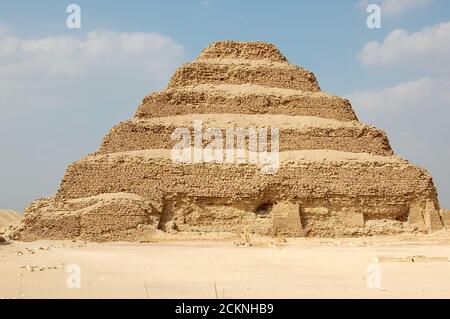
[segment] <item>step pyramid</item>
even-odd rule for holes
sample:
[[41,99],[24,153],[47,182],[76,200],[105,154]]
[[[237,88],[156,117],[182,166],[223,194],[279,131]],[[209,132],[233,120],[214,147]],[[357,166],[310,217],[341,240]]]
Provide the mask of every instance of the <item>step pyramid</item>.
[[[348,100],[322,92],[313,73],[289,63],[274,45],[262,42],[218,41],[205,48],[195,60],[180,67],[172,77],[166,89],[146,96],[132,119],[123,122],[112,128],[97,151],[69,166],[55,196],[36,200],[27,207],[20,236],[24,240],[45,239],[81,239],[97,241],[120,240],[138,240],[147,234],[158,231],[239,232],[291,236],[354,236],[418,231],[429,232],[442,227],[436,190],[430,175],[424,170],[394,155],[385,132],[359,121]],[[194,121],[202,125],[200,130],[226,134],[231,129],[241,128],[244,132],[258,132],[263,128],[278,129],[278,140],[270,139],[270,146],[277,144],[278,165],[276,170],[268,173],[263,171],[259,162],[196,161],[182,162],[174,160],[173,152],[176,142],[172,133],[178,128],[186,128],[190,136],[195,134]],[[245,137],[245,145],[255,142],[249,133]],[[213,141],[201,139],[200,148]],[[188,146],[195,152],[200,145]]]

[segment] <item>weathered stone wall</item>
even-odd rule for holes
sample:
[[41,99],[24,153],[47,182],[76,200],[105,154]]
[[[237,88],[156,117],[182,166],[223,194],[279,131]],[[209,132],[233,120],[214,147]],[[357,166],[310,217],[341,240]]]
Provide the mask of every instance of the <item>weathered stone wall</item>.
[[[318,149],[326,149],[350,152],[375,154],[380,155],[392,155],[393,153],[386,136],[384,132],[369,126],[358,125],[337,127],[320,127],[314,125],[297,128],[280,128],[279,151]],[[190,130],[193,142],[193,122],[179,123],[175,124],[168,119],[163,121],[125,121],[114,127],[104,139],[100,148],[98,154],[150,149],[172,149],[179,140],[171,139],[171,134],[176,128],[185,127]],[[213,123],[203,122],[204,128],[215,127]],[[225,141],[226,128],[221,128],[221,133]],[[248,133],[245,138],[245,145],[249,144]],[[271,126],[267,125],[270,134],[270,127],[277,127],[276,123]],[[228,115],[227,119],[233,122],[233,117]],[[257,128],[261,125],[255,126],[247,125],[252,128]],[[205,140],[204,145],[208,144],[211,140]],[[270,135],[267,142],[270,148]],[[198,121],[203,119],[199,116]]]
[[[176,165],[166,159],[125,155],[112,158],[98,156],[80,161],[69,167],[57,196],[50,204],[65,203],[62,207],[51,208],[49,212],[41,213],[39,218],[27,214],[28,222],[35,226],[27,231],[38,236],[57,238],[76,236],[96,240],[127,238],[121,231],[128,229],[134,237],[139,225],[152,225],[167,230],[166,224],[170,224],[170,229],[185,231],[254,231],[268,235],[281,234],[293,236],[303,234],[310,236],[342,236],[392,233],[409,230],[407,220],[411,205],[419,202],[425,205],[428,198],[435,198],[436,194],[430,178],[423,175],[423,170],[401,162],[384,163],[344,162],[325,163],[321,162],[284,165],[276,175],[261,174],[256,166],[248,165],[222,165],[218,164]],[[136,214],[132,205],[108,201],[100,205],[95,201],[83,200],[84,206],[68,205],[71,201],[119,191],[141,195],[152,206]],[[298,229],[283,225],[291,225],[290,221],[296,218],[291,210],[284,218],[270,211],[264,214],[262,206],[278,205],[277,202],[284,206],[295,205],[299,206],[298,219],[302,221]],[[52,235],[44,231],[49,228],[62,230]],[[156,216],[151,224],[147,221],[150,211]],[[157,219],[162,215],[165,222],[158,225]],[[56,212],[59,218],[53,219],[51,214]],[[27,211],[40,211],[31,206]],[[426,225],[425,219],[416,222]],[[353,187],[346,191],[349,184]]]
[[213,43],[202,51],[197,59],[211,59],[222,58],[258,60],[264,59],[276,62],[283,62],[287,61],[275,45],[264,42],[251,42],[221,41]]
[[[165,158],[138,153],[131,154],[94,156],[80,161],[70,166],[54,202],[65,202],[81,198],[87,198],[106,193],[124,192],[137,194],[151,203],[153,211],[165,221],[159,225],[159,229],[166,229],[165,224],[171,223],[171,228],[186,231],[256,231],[263,234],[281,234],[298,235],[301,230],[306,236],[347,236],[399,232],[408,230],[407,220],[411,205],[416,202],[426,203],[428,199],[435,200],[436,194],[431,178],[422,170],[395,158],[388,162],[347,160],[335,161],[302,161],[295,163],[284,162],[276,175],[262,174],[255,165],[192,164],[177,165]],[[263,217],[258,212],[260,206],[277,204],[286,203],[286,205],[299,205],[302,228],[296,231],[288,228],[281,230],[279,225],[289,223],[269,213]],[[97,238],[87,225],[103,224],[103,215],[97,210],[93,210],[88,224],[80,224],[84,237]],[[108,209],[110,221],[126,219],[132,212],[109,205]],[[146,224],[144,215],[134,223]],[[294,218],[291,212],[289,219]]]
[[[147,96],[139,107],[134,118],[115,126],[105,138],[98,151],[70,165],[55,196],[34,201],[27,208],[19,238],[25,240],[78,238],[96,241],[123,240],[148,240],[155,231],[215,231],[252,232],[268,235],[305,236],[354,236],[408,232],[414,231],[431,232],[448,225],[448,211],[440,209],[432,179],[427,172],[395,156],[383,131],[359,122],[348,100],[321,92],[313,73],[290,64],[274,45],[261,42],[219,41],[206,48],[194,62],[184,65],[176,71],[166,90]],[[228,127],[278,128],[280,132],[280,168],[275,174],[262,174],[261,165],[208,163],[182,164],[171,160],[171,149],[175,142],[170,137],[175,128],[184,127],[192,128],[192,120],[204,121],[204,128],[217,127],[223,133]]]
[[274,68],[269,65],[251,65],[206,63],[198,61],[193,63],[186,64],[177,70],[169,83],[168,88],[184,87],[189,85],[202,84],[247,84],[247,83],[277,88],[292,89],[308,92],[316,92],[320,91],[314,74],[301,68]]
[[[256,195],[268,189],[273,193],[280,193],[281,197],[289,199],[294,197],[303,198],[322,198],[340,194],[346,197],[369,198],[384,198],[398,197],[398,201],[403,202],[418,197],[436,196],[431,177],[425,171],[395,157],[389,157],[384,163],[382,156],[374,156],[365,160],[351,159],[335,160],[326,158],[326,155],[316,160],[307,160],[289,161],[282,158],[279,171],[275,174],[263,174],[258,166],[247,164],[176,164],[170,160],[170,150],[157,150],[153,152],[141,151],[91,156],[70,165],[64,177],[57,197],[70,199],[93,196],[105,193],[128,192],[151,198],[152,193],[181,193],[192,196],[233,197],[240,194],[244,197]],[[301,154],[310,153],[306,151]]]
[[153,93],[145,98],[136,113],[136,117],[141,118],[147,118],[177,115],[214,113],[217,114],[282,114],[294,116],[314,116],[345,121],[349,121],[357,119],[348,101],[339,97],[323,94],[316,94],[304,93],[300,91],[295,95],[278,96],[276,95],[248,94],[227,96],[219,93],[214,93],[202,91],[185,91],[169,90],[165,92]]
[[439,212],[440,216],[444,226],[447,230],[450,230],[450,210],[446,209],[441,209]]
[[134,194],[120,193],[114,193],[71,200],[58,200],[54,197],[37,200],[28,206],[25,211],[24,225],[20,238],[24,240],[34,240],[43,238],[58,239],[66,239],[77,238],[96,241],[123,240],[134,240],[146,230],[154,231],[158,228],[160,214],[154,210],[150,202]]

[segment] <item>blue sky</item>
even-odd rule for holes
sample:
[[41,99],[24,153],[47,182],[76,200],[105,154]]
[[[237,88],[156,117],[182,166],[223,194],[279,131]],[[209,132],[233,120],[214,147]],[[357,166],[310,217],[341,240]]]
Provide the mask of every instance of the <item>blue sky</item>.
[[[443,206],[450,207],[450,152],[448,148],[450,109],[450,35],[450,2],[445,0],[388,0],[366,1],[381,4],[382,29],[369,29],[366,25],[366,2],[357,0],[327,1],[121,1],[18,1],[0,1],[0,148],[4,153],[0,158],[0,207],[19,210],[36,197],[48,196],[55,192],[67,165],[97,148],[104,134],[115,124],[131,116],[144,95],[163,88],[175,68],[194,57],[212,41],[223,39],[268,41],[276,44],[289,60],[314,72],[323,90],[350,98],[360,119],[386,130],[396,152],[416,164],[426,167],[433,175]],[[66,7],[71,3],[80,4],[82,28],[74,31],[66,27]],[[142,44],[138,52],[129,52],[125,46],[135,40]],[[94,53],[97,41],[104,45],[101,49],[113,53],[100,57]],[[367,44],[374,41],[378,42],[374,47]]]

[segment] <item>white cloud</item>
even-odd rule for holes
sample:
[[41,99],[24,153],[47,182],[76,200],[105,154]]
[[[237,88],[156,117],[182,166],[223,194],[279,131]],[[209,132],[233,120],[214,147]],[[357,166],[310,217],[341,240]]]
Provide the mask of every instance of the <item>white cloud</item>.
[[394,16],[400,15],[417,9],[423,9],[429,6],[434,0],[385,0],[379,1],[381,0],[375,1],[363,0],[358,3],[361,7],[365,8],[372,3],[376,3],[380,5],[381,9],[381,15]]
[[[158,33],[119,33],[104,31],[95,31],[87,34],[85,38],[66,36],[60,36],[32,39],[24,39],[6,34],[0,35],[0,117],[26,110],[52,106],[64,107],[67,96],[75,93],[84,96],[96,86],[100,86],[104,83],[110,83],[112,87],[128,80],[131,86],[134,78],[144,79],[148,83],[158,86],[163,86],[176,67],[184,60],[184,50],[182,46],[172,39]],[[149,92],[143,91],[142,95]]]
[[9,29],[9,27],[3,24],[0,24],[0,36],[5,34],[8,33]]
[[378,90],[355,91],[347,95],[360,119],[383,129],[387,132],[394,150],[400,155],[423,167],[429,169],[435,181],[442,204],[448,207],[450,203],[450,171],[447,166],[450,161],[450,150],[447,146],[450,133],[448,122],[450,114],[450,21],[423,28],[413,33],[400,29],[390,32],[381,43],[377,42],[370,42],[365,45],[358,55],[363,66],[375,68],[385,67],[385,75],[387,79],[392,72],[401,72],[400,76],[412,75],[419,79],[405,82]]
[[450,118],[450,79],[442,79],[422,78],[417,80],[403,83],[380,90],[358,91],[345,95],[351,102],[360,120],[376,126],[386,131],[395,152],[415,164],[426,168],[432,175],[437,188],[441,204],[445,207],[450,207],[450,171],[448,167],[450,160],[450,150],[447,146],[450,133],[448,122]]
[[431,4],[432,0],[383,0],[381,3],[381,13],[389,15],[399,15],[412,10],[425,8]]
[[403,67],[409,69],[424,69],[429,71],[441,73],[443,72],[450,73],[450,20],[449,22],[441,23],[430,27],[426,27],[415,33],[410,33],[402,29],[397,29],[389,33],[381,44],[375,41],[366,43],[358,56],[363,65],[370,67],[387,66]]
[[424,108],[431,112],[438,107],[443,107],[448,106],[450,111],[450,79],[437,79],[423,78],[417,80],[403,83],[377,91],[355,91],[347,96],[352,102],[355,105],[366,113],[381,112],[389,112],[405,110],[409,111],[413,111],[420,108]]
[[16,37],[4,35],[0,37],[0,72],[3,76],[22,75],[27,77],[32,73],[59,75],[79,75],[88,72],[97,72],[102,69],[114,67],[122,69],[127,68],[138,68],[156,75],[164,74],[173,68],[175,62],[179,62],[183,55],[183,47],[170,38],[157,33],[118,33],[103,31],[95,31],[88,34],[85,39],[65,36],[34,39],[21,39]]
[[119,33],[103,31],[92,32],[83,37],[61,36],[27,39],[14,36],[6,30],[0,34],[0,147],[0,179],[4,186],[0,188],[0,207],[7,207],[19,210],[34,198],[50,195],[56,191],[67,164],[76,160],[97,149],[102,138],[113,125],[130,117],[135,111],[144,95],[164,87],[172,73],[186,59],[183,47],[171,38],[157,33]]

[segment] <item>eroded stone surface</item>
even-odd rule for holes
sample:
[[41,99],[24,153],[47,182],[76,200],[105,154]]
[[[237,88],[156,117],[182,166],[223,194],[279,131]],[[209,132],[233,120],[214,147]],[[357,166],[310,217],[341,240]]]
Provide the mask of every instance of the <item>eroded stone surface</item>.
[[450,210],[446,209],[441,209],[440,212],[440,216],[444,225],[447,230],[450,230]]
[[[202,52],[196,60],[177,69],[166,90],[146,96],[133,118],[115,126],[105,138],[98,151],[70,165],[65,174],[58,192],[52,197],[35,201],[27,207],[22,227],[16,236],[24,240],[80,238],[93,241],[142,240],[158,231],[172,232],[183,231],[217,232],[227,231],[268,235],[333,237],[399,233],[412,231],[431,232],[449,225],[448,211],[439,210],[436,190],[428,172],[394,155],[384,132],[358,121],[349,101],[321,92],[314,74],[302,68],[291,65],[275,46],[261,42],[222,41],[214,43]],[[210,163],[184,164],[171,161],[171,133],[178,127],[192,127],[192,120],[201,120],[206,127],[215,127],[223,132],[230,127],[280,128],[280,168],[275,174],[263,174],[256,164]]]

